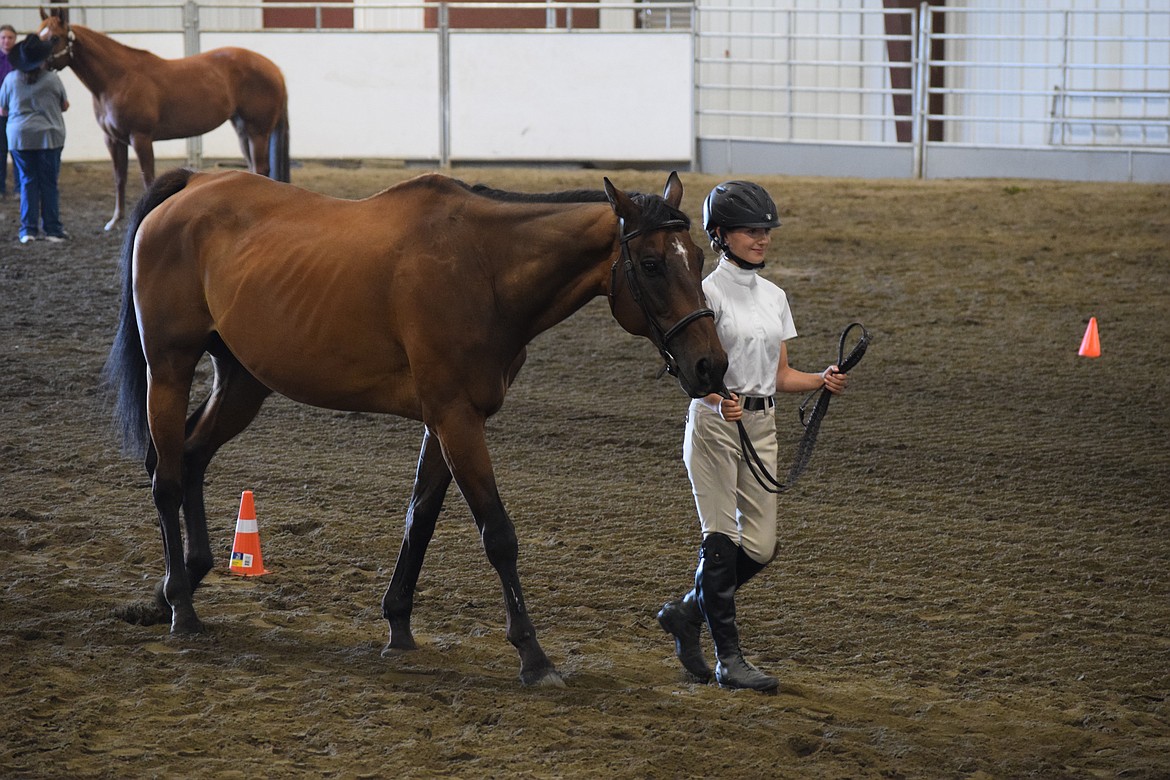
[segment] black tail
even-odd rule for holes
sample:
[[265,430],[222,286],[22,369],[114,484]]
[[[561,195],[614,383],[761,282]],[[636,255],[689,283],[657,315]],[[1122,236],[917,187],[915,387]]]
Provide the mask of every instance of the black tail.
[[120,261],[120,271],[122,283],[122,302],[119,322],[112,346],[103,370],[103,383],[107,396],[112,399],[114,423],[126,452],[140,457],[145,454],[149,437],[146,409],[147,371],[136,315],[133,291],[133,257],[137,230],[145,217],[155,208],[185,187],[195,171],[181,168],[166,172],[158,177],[136,205],[127,225]]
[[270,178],[274,180],[287,183],[291,181],[289,139],[289,126],[287,104],[269,140],[269,156]]

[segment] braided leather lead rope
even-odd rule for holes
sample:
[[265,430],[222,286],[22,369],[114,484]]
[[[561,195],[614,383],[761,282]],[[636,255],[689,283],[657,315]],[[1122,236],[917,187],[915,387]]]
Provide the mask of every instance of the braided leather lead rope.
[[[770,474],[757,453],[741,420],[737,421],[742,453],[753,475],[762,487],[773,493],[782,493],[792,486],[808,465],[818,436],[821,422],[827,411],[832,394],[822,387],[809,394],[799,407],[799,416],[805,431],[796,449],[796,456],[784,482],[780,482],[776,477]],[[846,327],[840,336],[837,366],[840,373],[847,373],[860,362],[870,342],[869,333],[861,322],[853,322]],[[847,356],[844,353],[846,340],[851,330],[856,327],[861,328],[862,336]],[[818,398],[806,422],[805,410],[810,400],[819,393]]]

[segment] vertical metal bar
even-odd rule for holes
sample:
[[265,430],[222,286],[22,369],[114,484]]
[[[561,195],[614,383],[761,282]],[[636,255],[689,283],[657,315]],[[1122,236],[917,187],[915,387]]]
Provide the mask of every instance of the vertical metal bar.
[[446,2],[441,2],[438,9],[439,43],[440,137],[440,167],[445,170],[449,170],[451,166],[451,151],[450,147],[451,123],[450,42],[449,7]]
[[[1060,118],[1063,120],[1068,111],[1067,100],[1069,69],[1071,22],[1071,12],[1067,10],[1063,12],[1062,54],[1061,71]],[[1068,143],[1068,125],[1067,121],[1061,121],[1059,127],[1061,147]]]
[[[188,57],[200,53],[200,28],[199,7],[194,0],[186,0],[183,10],[184,55]],[[203,168],[203,147],[201,134],[186,139],[187,160],[186,164],[190,167],[197,169]]]
[[699,60],[702,55],[702,44],[699,36],[701,24],[701,14],[699,6],[699,0],[692,0],[691,20],[692,64],[692,102],[691,113],[692,121],[691,144],[691,170],[702,170],[702,163],[699,158],[699,139],[701,120],[699,114],[701,97],[699,91],[702,74]]
[[930,7],[924,0],[919,7],[917,17],[912,19],[912,43],[911,60],[913,64],[912,91],[912,117],[913,177],[919,179],[924,178],[926,174],[927,137],[926,124],[929,109],[930,33],[932,22]]
[[790,8],[787,14],[786,45],[787,52],[786,61],[787,112],[788,120],[787,141],[792,142],[795,137],[795,108],[794,103],[795,97],[794,86],[795,76],[793,62],[795,58],[795,10]]

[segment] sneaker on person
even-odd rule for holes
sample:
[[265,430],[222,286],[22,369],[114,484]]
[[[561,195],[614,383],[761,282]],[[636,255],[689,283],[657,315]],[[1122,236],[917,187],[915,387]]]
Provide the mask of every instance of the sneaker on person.
[[68,240],[70,237],[68,233],[63,231],[61,234],[47,234],[44,239],[54,244],[55,243],[62,242]]
[[36,236],[29,234],[21,235],[19,239],[22,244],[30,243],[35,240]]

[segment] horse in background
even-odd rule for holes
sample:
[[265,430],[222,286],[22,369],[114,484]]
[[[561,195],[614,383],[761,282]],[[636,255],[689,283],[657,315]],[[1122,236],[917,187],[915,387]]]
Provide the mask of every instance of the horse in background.
[[181,59],[167,60],[147,51],[126,46],[105,35],[68,21],[68,9],[55,8],[47,12],[42,8],[38,36],[55,47],[48,65],[58,71],[70,66],[92,95],[96,119],[104,134],[113,165],[115,185],[115,212],[104,228],[109,231],[123,218],[129,147],[133,146],[146,188],[155,180],[154,141],[193,137],[210,132],[230,119],[235,129],[249,170],[282,182],[290,181],[289,134],[286,85],[280,69],[266,57],[243,48],[225,47]]

